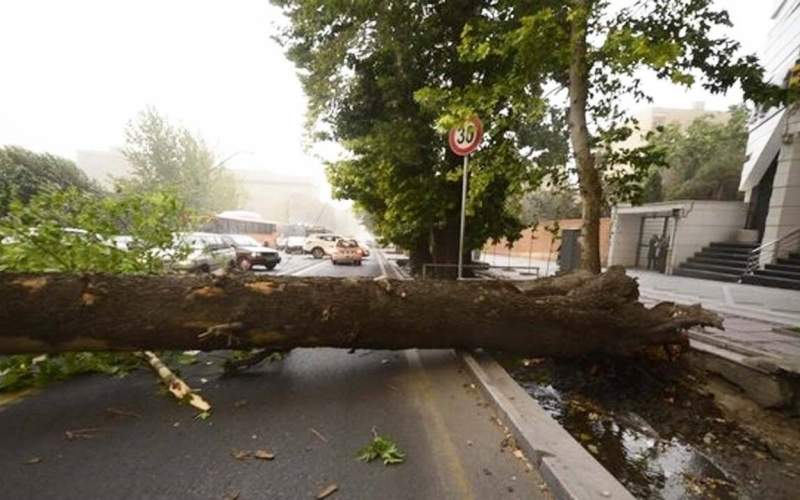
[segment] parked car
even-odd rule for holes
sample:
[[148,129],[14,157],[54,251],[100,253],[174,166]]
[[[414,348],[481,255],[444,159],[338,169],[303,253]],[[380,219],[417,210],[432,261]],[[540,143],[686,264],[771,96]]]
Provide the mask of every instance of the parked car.
[[285,251],[292,254],[303,253],[303,249],[305,241],[305,237],[301,236],[290,236],[286,238],[285,247]]
[[315,234],[306,238],[303,247],[304,253],[310,253],[314,258],[319,259],[323,258],[326,255],[333,255],[337,240],[338,241],[342,237],[334,234]]
[[358,265],[362,265],[363,251],[355,240],[349,239],[339,239],[336,243],[331,258],[334,265],[345,263]]
[[[236,252],[230,245],[225,242],[219,234],[194,232],[195,233],[182,233],[177,236],[177,244],[187,245],[189,252],[184,258],[170,264],[171,269],[193,272],[209,272],[221,268],[231,268],[236,265]],[[170,256],[165,255],[168,261]]]
[[234,249],[236,254],[236,264],[242,271],[247,271],[253,268],[253,266],[263,266],[270,270],[274,269],[281,260],[280,254],[275,250],[259,244],[255,239],[247,235],[235,234],[227,234],[222,236],[223,241]]
[[356,240],[355,240],[357,243],[362,252],[362,256],[365,258],[369,257],[370,253],[369,246],[362,241]]

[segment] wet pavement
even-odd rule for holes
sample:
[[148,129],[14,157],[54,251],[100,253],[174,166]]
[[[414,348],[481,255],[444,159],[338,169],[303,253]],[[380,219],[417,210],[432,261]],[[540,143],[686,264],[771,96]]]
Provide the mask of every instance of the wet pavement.
[[635,360],[620,366],[593,364],[589,362],[571,364],[500,356],[500,360],[515,380],[555,419],[637,498],[673,500],[684,499],[727,499],[748,498],[793,499],[800,482],[797,475],[800,453],[794,447],[781,456],[775,455],[775,447],[726,418],[692,376],[687,377],[682,368],[672,367],[668,372],[650,371],[645,364],[637,366]]

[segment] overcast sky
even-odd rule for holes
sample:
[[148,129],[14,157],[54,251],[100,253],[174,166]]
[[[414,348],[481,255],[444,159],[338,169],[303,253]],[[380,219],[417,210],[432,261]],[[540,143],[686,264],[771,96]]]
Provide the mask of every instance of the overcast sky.
[[[319,160],[303,151],[303,123],[305,100],[293,68],[270,37],[282,16],[267,0],[1,0],[0,9],[0,145],[13,144],[74,158],[77,149],[105,149],[121,146],[124,124],[146,105],[153,105],[176,121],[201,134],[223,157],[236,154],[231,164],[238,168],[261,168],[291,175],[298,174],[324,178]],[[772,0],[717,0],[730,11],[734,26],[729,35],[739,40],[747,52],[761,52],[770,23]],[[708,96],[700,89],[685,90],[655,81],[646,81],[657,106],[690,107],[694,101],[706,101],[707,107],[722,109],[741,100],[738,91],[724,96]]]

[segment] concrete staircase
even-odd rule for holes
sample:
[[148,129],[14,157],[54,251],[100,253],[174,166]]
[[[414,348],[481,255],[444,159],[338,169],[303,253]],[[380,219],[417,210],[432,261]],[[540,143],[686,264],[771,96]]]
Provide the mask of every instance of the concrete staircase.
[[790,253],[787,258],[779,258],[774,264],[766,264],[764,268],[755,270],[752,275],[747,275],[743,276],[742,281],[744,283],[765,286],[800,290],[800,253]]
[[674,272],[675,275],[729,282],[738,282],[747,270],[748,261],[752,251],[758,247],[757,243],[712,242],[709,246],[705,247],[679,266]]

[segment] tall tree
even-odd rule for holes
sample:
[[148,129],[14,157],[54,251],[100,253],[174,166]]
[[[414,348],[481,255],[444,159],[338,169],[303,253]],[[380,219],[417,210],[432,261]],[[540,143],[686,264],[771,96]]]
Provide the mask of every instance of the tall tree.
[[153,191],[167,189],[172,190],[191,209],[201,213],[213,213],[221,210],[238,208],[240,195],[234,176],[224,168],[224,161],[219,161],[213,151],[202,139],[192,134],[188,129],[170,124],[165,117],[149,106],[129,123],[125,131],[126,145],[122,153],[133,166],[132,177],[117,179],[118,187],[124,191]]
[[[633,150],[613,147],[632,133],[635,123],[623,107],[622,97],[629,94],[639,100],[649,99],[639,80],[643,71],[650,71],[660,78],[688,86],[698,81],[711,93],[723,93],[738,82],[748,98],[760,103],[771,104],[787,100],[787,91],[763,82],[763,70],[754,55],[738,56],[740,44],[724,36],[716,36],[718,28],[731,25],[727,12],[713,8],[713,0],[685,0],[635,1],[632,6],[616,10],[605,0],[543,0],[535,2],[508,1],[495,2],[470,24],[465,32],[462,57],[474,60],[501,55],[514,62],[504,81],[505,90],[514,82],[520,90],[527,86],[547,84],[553,88],[553,98],[541,104],[547,107],[567,103],[571,157],[561,178],[577,177],[583,204],[583,245],[582,268],[599,273],[599,222],[606,193],[603,186],[608,185],[614,197],[639,199],[643,179],[656,153],[650,144]],[[528,12],[519,10],[522,5],[527,6]]]
[[0,147],[0,217],[8,212],[12,200],[17,199],[25,204],[37,194],[49,190],[60,190],[71,188],[86,192],[99,192],[100,188],[92,181],[70,160],[46,153],[42,154],[33,152],[23,148],[14,146]]
[[703,116],[693,121],[685,130],[674,124],[668,125],[660,132],[651,136],[650,143],[663,150],[667,167],[654,171],[647,181],[657,176],[661,179],[663,198],[667,200],[684,199],[717,200],[734,200],[741,199],[741,194],[738,190],[741,167],[744,162],[748,135],[747,124],[749,114],[743,106],[731,108],[730,118],[726,122],[713,121],[710,116]]
[[[457,261],[461,171],[462,161],[447,149],[444,131],[450,126],[477,112],[484,120],[487,132],[484,147],[472,158],[467,221],[466,250],[480,247],[487,238],[516,237],[523,226],[507,199],[520,195],[523,185],[537,185],[540,178],[531,157],[544,148],[529,146],[537,138],[528,132],[549,120],[534,97],[541,90],[535,85],[514,93],[498,91],[478,98],[474,83],[479,80],[502,85],[495,75],[506,75],[508,62],[500,57],[487,57],[475,62],[458,57],[462,32],[492,1],[477,0],[405,2],[401,0],[349,2],[332,2],[321,0],[272,0],[283,9],[291,24],[278,38],[286,45],[288,57],[297,65],[309,102],[309,128],[326,133],[320,136],[340,142],[349,152],[349,158],[329,164],[328,175],[336,197],[353,199],[359,208],[372,215],[377,235],[410,249],[413,265],[428,261],[451,263]],[[472,103],[451,113],[457,100]]]

